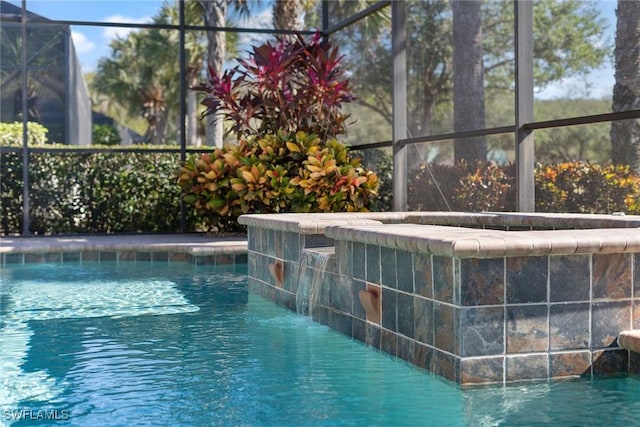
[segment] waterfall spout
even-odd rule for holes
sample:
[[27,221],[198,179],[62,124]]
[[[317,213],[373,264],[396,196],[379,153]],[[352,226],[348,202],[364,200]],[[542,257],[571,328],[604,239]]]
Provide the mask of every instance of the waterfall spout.
[[298,286],[296,294],[296,311],[302,315],[313,317],[313,309],[318,303],[319,292],[323,284],[325,275],[329,261],[334,254],[334,247],[326,248],[317,248],[304,250],[300,261]]

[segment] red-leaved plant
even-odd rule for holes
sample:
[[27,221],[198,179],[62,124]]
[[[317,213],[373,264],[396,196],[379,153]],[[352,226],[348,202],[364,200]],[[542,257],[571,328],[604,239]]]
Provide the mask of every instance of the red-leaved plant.
[[340,111],[342,104],[354,100],[340,63],[342,58],[328,40],[317,34],[308,41],[301,36],[276,39],[274,44],[268,42],[252,48],[249,60],[238,59],[239,65],[220,74],[210,67],[208,81],[192,89],[207,94],[202,104],[207,107],[203,114],[205,116],[219,112],[230,125],[228,132],[234,133],[238,138],[280,133],[293,134],[300,131],[318,136],[323,142],[346,133],[346,121],[350,115]]

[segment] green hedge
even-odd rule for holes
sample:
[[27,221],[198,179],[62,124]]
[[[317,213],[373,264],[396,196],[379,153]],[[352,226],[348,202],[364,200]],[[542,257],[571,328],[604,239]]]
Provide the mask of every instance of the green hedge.
[[[180,228],[180,189],[177,183],[177,172],[181,166],[177,153],[30,153],[29,163],[30,197],[30,232],[36,234],[147,232],[178,232]],[[626,167],[575,162],[556,165],[537,165],[535,172],[536,194],[536,212],[614,213],[640,214],[640,179]],[[409,177],[409,209],[414,210],[495,211],[515,211],[515,169],[514,165],[501,166],[491,163],[451,166],[432,164],[412,172]],[[0,235],[18,234],[22,232],[22,168],[21,153],[0,153]],[[199,219],[193,209],[187,209],[187,231],[201,231],[210,219]]]
[[[8,123],[0,122],[0,146],[22,146],[23,142],[23,124],[20,122]],[[28,143],[30,146],[37,145],[44,145],[47,141],[47,137],[48,129],[36,122],[27,122],[27,133]]]
[[[29,158],[30,232],[36,234],[145,232],[180,232],[180,191],[176,181],[176,172],[180,164],[178,153],[31,153]],[[7,235],[21,233],[23,224],[22,173],[21,153],[3,153],[0,162],[0,233]],[[188,215],[188,228],[196,228],[196,218],[192,215]]]

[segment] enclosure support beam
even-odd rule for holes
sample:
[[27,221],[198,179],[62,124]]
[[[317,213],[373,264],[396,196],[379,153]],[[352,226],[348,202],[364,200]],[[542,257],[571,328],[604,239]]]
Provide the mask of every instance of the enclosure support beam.
[[[179,54],[180,84],[179,86],[180,102],[179,106],[180,112],[180,164],[184,163],[186,159],[186,145],[187,147],[186,122],[187,113],[186,102],[187,90],[185,76],[186,78],[186,62],[185,39],[185,0],[180,0],[179,4]],[[180,232],[186,233],[186,207],[183,198],[180,196]]]
[[322,31],[323,35],[327,36],[328,35],[329,23],[329,4],[328,0],[322,0],[321,4],[322,16],[321,15],[322,23]]
[[21,78],[22,124],[23,137],[22,146],[22,168],[23,190],[23,222],[22,235],[26,236],[30,235],[30,223],[29,174],[29,161],[28,130],[27,85],[27,34],[26,27],[27,23],[26,6],[26,0],[22,0],[21,21],[21,63],[22,80]]
[[535,212],[535,191],[534,172],[535,152],[533,131],[523,128],[529,123],[534,121],[533,72],[533,2],[514,0],[515,20],[515,41],[516,103],[516,148],[516,189],[517,195],[516,210],[520,212]]
[[393,86],[392,91],[393,151],[393,210],[398,211],[407,211],[408,207],[407,186],[408,175],[407,170],[407,145],[398,142],[407,139],[407,93],[406,18],[406,5],[404,0],[392,1],[392,47],[393,63],[392,76]]

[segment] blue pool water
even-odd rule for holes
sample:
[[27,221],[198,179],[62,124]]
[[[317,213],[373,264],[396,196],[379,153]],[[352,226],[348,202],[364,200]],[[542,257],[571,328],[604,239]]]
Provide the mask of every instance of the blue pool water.
[[18,266],[0,270],[0,425],[151,426],[293,426],[308,425],[399,426],[600,425],[604,422],[632,425],[640,418],[640,378],[631,376],[587,381],[533,384],[465,390],[375,350],[247,292],[245,270],[197,267],[184,264],[79,264]]

